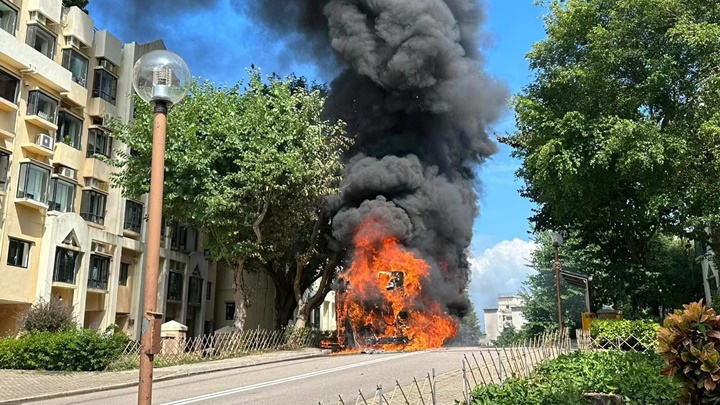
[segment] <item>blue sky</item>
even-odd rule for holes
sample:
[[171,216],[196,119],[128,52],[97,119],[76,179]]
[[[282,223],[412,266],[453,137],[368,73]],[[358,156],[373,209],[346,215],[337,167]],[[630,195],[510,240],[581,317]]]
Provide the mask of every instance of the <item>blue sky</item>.
[[[154,1],[144,0],[143,9],[130,10],[117,6],[117,0],[90,0],[89,10],[97,26],[115,33],[125,42],[145,42],[162,37],[169,49],[181,55],[188,63],[193,75],[205,77],[218,83],[234,83],[246,77],[245,70],[253,63],[267,73],[275,72],[281,75],[295,73],[321,81],[330,81],[333,77],[325,77],[312,65],[295,62],[280,40],[267,33],[263,28],[233,11],[230,2],[243,0],[201,0]],[[513,177],[519,163],[511,158],[507,147],[501,144],[500,152],[478,171],[484,187],[480,203],[481,213],[474,226],[471,294],[478,309],[493,306],[498,293],[516,293],[529,271],[524,265],[531,249],[528,221],[532,206],[530,202],[519,196],[517,191],[522,185]],[[492,74],[506,82],[513,95],[532,79],[525,56],[533,43],[545,37],[541,17],[545,10],[532,4],[536,0],[487,0],[488,18],[484,30],[491,35],[485,52],[487,68]],[[494,129],[499,134],[513,131],[515,121],[509,110],[506,116]],[[187,4],[185,9],[177,6]]]

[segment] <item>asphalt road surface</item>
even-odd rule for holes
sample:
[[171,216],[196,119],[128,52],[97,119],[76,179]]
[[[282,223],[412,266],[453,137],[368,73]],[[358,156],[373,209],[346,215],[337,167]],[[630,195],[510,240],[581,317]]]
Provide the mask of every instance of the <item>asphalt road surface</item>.
[[[337,404],[340,393],[347,404],[354,404],[360,388],[370,399],[374,396],[378,383],[392,390],[397,379],[404,386],[411,384],[415,375],[419,380],[434,368],[437,375],[460,369],[463,355],[479,348],[452,348],[423,352],[379,354],[342,355],[290,361],[187,377],[155,383],[153,389],[153,404],[177,405],[192,404],[297,404],[306,405]],[[128,388],[49,400],[32,403],[45,405],[78,404],[128,405],[137,403],[137,387]]]

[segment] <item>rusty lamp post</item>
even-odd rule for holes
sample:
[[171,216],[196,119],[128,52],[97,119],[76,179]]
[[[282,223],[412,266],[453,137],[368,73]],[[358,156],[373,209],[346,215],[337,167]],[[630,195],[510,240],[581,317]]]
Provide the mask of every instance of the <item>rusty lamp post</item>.
[[183,99],[187,93],[188,84],[191,78],[188,66],[177,54],[164,50],[156,50],[146,54],[137,61],[133,70],[133,87],[137,94],[145,101],[152,105],[154,114],[151,175],[148,217],[145,279],[142,327],[142,348],[140,356],[140,366],[138,396],[138,405],[150,405],[152,400],[153,361],[160,348],[160,329],[162,314],[157,312],[157,299],[163,194],[166,129],[168,108]]

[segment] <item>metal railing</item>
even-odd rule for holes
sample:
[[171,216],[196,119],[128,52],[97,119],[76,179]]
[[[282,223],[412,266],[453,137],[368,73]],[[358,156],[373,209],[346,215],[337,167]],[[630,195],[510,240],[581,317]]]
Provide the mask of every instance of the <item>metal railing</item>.
[[[392,390],[386,390],[379,384],[374,393],[366,394],[360,388],[354,400],[347,401],[339,394],[337,405],[392,405],[396,404],[409,405],[436,405],[440,403],[452,403],[456,399],[469,403],[472,390],[478,386],[493,384],[501,384],[509,378],[528,378],[538,365],[574,350],[567,332],[561,337],[557,331],[543,334],[521,344],[501,347],[479,348],[475,351],[463,354],[460,369],[437,377],[434,369],[419,380],[415,376],[412,382],[404,385],[397,379]],[[459,398],[448,399],[448,393],[451,397],[455,392]],[[457,388],[462,386],[462,392]],[[323,405],[323,401],[317,404]]]
[[[305,328],[301,329],[288,327],[278,330],[271,330],[255,329],[236,332],[175,339],[171,338],[163,338],[161,344],[161,352],[154,356],[155,367],[161,367],[222,359],[275,350],[293,350],[309,347],[318,347],[321,339],[326,336],[327,332]],[[111,365],[111,369],[126,369],[138,367],[142,341],[133,341],[126,346],[120,358]]]
[[643,353],[654,352],[657,347],[657,341],[654,336],[641,336],[629,335],[612,339],[603,337],[593,337],[589,331],[581,330],[577,330],[577,342],[579,350],[611,350],[634,351]]

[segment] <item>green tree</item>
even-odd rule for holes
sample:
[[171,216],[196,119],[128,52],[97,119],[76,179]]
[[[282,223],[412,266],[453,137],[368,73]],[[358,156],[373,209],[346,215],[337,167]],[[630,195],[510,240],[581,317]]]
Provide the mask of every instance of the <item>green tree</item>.
[[508,346],[523,343],[526,339],[526,333],[522,330],[517,330],[511,326],[503,330],[503,331],[493,343],[494,345],[499,346]]
[[[708,225],[720,232],[720,187],[716,179],[720,164],[720,4],[687,0],[556,0],[548,2],[550,11],[545,20],[547,39],[535,44],[528,57],[536,78],[514,99],[518,132],[500,140],[514,147],[513,155],[524,161],[517,175],[526,182],[522,193],[540,206],[532,219],[538,230],[561,229],[575,233],[584,246],[601,251],[602,260],[611,263],[612,277],[624,281],[623,274],[638,275],[652,265],[649,261],[658,234],[705,239],[704,228]],[[720,242],[716,232],[714,242]]]
[[473,304],[471,301],[470,307],[466,315],[460,321],[458,333],[451,343],[455,345],[471,346],[478,345],[483,336],[477,314]]
[[89,0],[63,0],[63,7],[67,7],[68,8],[74,6],[76,6],[86,13],[88,13],[88,11],[86,8],[89,2]]
[[[271,277],[281,274],[303,290],[321,277],[323,289],[304,301],[322,301],[318,294],[326,293],[335,269],[321,246],[324,241],[320,232],[324,223],[319,210],[325,197],[335,192],[342,166],[338,157],[346,148],[342,122],[326,121],[320,118],[324,103],[323,93],[298,84],[298,78],[282,79],[272,75],[266,84],[258,70],[252,70],[247,88],[216,86],[209,82],[196,82],[191,85],[188,98],[169,110],[166,155],[164,213],[168,221],[185,224],[201,230],[205,236],[204,246],[210,249],[214,259],[225,262],[234,269],[235,328],[243,328],[248,297],[243,275],[246,271],[271,270]],[[139,102],[132,124],[113,123],[113,136],[131,148],[133,154],[119,153],[114,163],[123,169],[113,178],[127,196],[135,197],[148,193],[152,137],[152,112],[147,104]],[[269,269],[264,265],[281,262]]]

